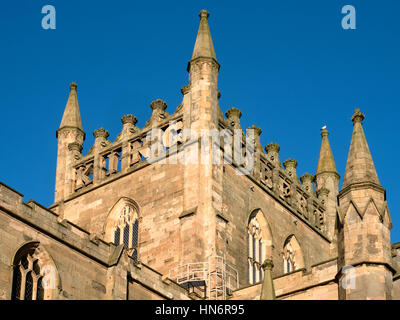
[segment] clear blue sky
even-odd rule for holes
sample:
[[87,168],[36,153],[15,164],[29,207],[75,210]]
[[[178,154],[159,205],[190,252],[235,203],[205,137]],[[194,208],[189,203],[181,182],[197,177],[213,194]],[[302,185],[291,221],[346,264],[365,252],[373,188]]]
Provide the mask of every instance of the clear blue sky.
[[[24,194],[26,200],[31,198],[47,206],[53,204],[57,143],[55,132],[59,125],[67,99],[70,82],[76,81],[83,125],[87,136],[84,153],[93,145],[92,131],[102,126],[108,130],[113,141],[121,129],[120,116],[129,113],[137,115],[141,128],[151,115],[150,102],[160,97],[168,103],[171,113],[181,101],[180,88],[188,82],[186,67],[191,55],[199,22],[198,12],[205,7],[211,14],[209,21],[218,60],[220,64],[219,88],[222,94],[220,102],[223,112],[234,106],[242,110],[242,124],[244,128],[254,124],[262,128],[262,145],[273,141],[281,145],[280,157],[282,162],[290,157],[298,161],[298,173],[315,172],[320,145],[320,127],[327,125],[338,171],[343,177],[352,131],[351,115],[357,106],[366,114],[364,128],[381,184],[387,189],[387,198],[393,222],[392,242],[400,241],[399,131],[400,81],[400,4],[399,0],[361,1],[312,0],[260,1],[137,1],[17,0],[0,2],[0,104],[1,108],[0,127],[1,144],[0,180]],[[341,26],[341,8],[348,3],[356,7],[357,30],[343,30]],[[56,30],[41,29],[42,7],[48,3],[56,7]]]

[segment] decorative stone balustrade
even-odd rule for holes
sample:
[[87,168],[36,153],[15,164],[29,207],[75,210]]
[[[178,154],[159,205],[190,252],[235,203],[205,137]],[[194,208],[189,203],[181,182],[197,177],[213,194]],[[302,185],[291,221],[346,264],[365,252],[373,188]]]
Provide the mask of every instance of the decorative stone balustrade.
[[122,121],[124,125],[130,124],[129,130],[123,129],[123,133],[119,135],[114,143],[107,140],[108,134],[107,130],[102,128],[95,131],[94,135],[96,139],[95,144],[86,156],[81,155],[78,146],[71,146],[70,151],[73,157],[74,163],[72,167],[72,187],[73,193],[91,185],[98,185],[121,173],[126,173],[130,170],[135,170],[135,165],[142,163],[146,163],[151,160],[155,161],[159,157],[167,156],[171,147],[181,143],[181,132],[183,128],[182,119],[179,118],[163,123],[157,128],[147,128],[140,130],[134,126],[137,120],[134,116],[128,115],[123,117]]
[[[251,153],[254,155],[254,169],[249,177],[259,185],[264,190],[288,206],[292,212],[315,230],[322,234],[326,234],[325,223],[325,210],[324,201],[327,196],[323,192],[317,197],[313,190],[314,175],[306,174],[301,177],[302,185],[299,180],[296,172],[297,160],[289,159],[284,163],[285,169],[284,171],[279,160],[279,152],[280,146],[274,142],[265,147],[266,154],[256,146],[251,148],[253,150],[247,150],[246,142],[244,140],[242,144],[243,151],[240,153],[244,155]],[[238,164],[233,161],[233,165],[237,167],[245,167],[247,163]],[[259,133],[256,132],[255,145],[259,139]],[[223,124],[219,124],[222,130]]]

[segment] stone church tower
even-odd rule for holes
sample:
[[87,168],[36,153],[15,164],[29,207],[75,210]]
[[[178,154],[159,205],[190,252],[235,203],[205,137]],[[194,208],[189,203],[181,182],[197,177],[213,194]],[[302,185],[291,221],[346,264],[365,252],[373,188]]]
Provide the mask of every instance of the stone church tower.
[[339,186],[340,176],[337,171],[326,128],[321,130],[322,141],[315,175],[309,173],[297,174],[297,160],[287,158],[282,164],[279,156],[280,146],[273,141],[263,148],[260,141],[261,129],[255,125],[243,129],[240,122],[242,112],[233,106],[223,114],[219,103],[218,76],[220,67],[215,51],[208,22],[209,14],[203,9],[200,13],[200,23],[192,56],[187,66],[190,82],[181,88],[182,102],[170,111],[165,101],[158,99],[150,103],[153,114],[142,129],[137,126],[138,119],[132,114],[122,115],[121,133],[112,141],[106,128],[99,128],[93,132],[95,140],[87,155],[82,153],[85,133],[82,125],[76,83],[72,83],[60,126],[57,131],[58,147],[54,203],[48,209],[33,201],[22,202],[23,195],[0,182],[0,299],[299,299],[398,299],[400,291],[398,277],[400,244],[390,244],[391,221],[384,190],[379,182],[362,126],[364,115],[357,109],[352,118],[354,128],[341,190]]

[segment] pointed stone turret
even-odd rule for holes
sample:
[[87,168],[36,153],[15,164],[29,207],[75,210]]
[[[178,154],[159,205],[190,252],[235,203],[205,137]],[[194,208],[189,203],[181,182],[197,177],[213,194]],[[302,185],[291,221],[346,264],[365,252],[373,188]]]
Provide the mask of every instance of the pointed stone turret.
[[[196,207],[196,218],[187,225],[190,241],[184,245],[191,248],[207,248],[207,250],[193,250],[182,259],[181,263],[206,261],[212,256],[217,255],[224,250],[226,243],[219,241],[209,232],[218,227],[217,214],[222,214],[222,198],[215,197],[215,192],[222,192],[222,184],[223,168],[222,162],[218,164],[219,160],[214,160],[214,157],[221,157],[210,151],[207,156],[201,156],[200,164],[184,165],[184,196],[185,200],[183,210],[191,210]],[[185,128],[190,128],[192,133],[200,137],[219,129],[219,121],[223,116],[219,106],[218,97],[220,96],[218,88],[218,75],[220,66],[217,61],[208,23],[209,13],[203,9],[200,13],[200,23],[191,59],[188,64],[189,80],[189,85],[185,86],[182,91],[183,95],[182,110]],[[187,163],[193,163],[193,156],[199,151],[199,145],[193,143],[185,147],[185,155]],[[208,144],[209,149],[213,146],[210,134],[208,142],[206,137],[202,138],[202,143]],[[195,181],[185,177],[196,177]]]
[[380,185],[376,171],[369,148],[367,143],[362,125],[362,122],[365,116],[359,109],[356,109],[351,119],[353,122],[353,132],[344,176],[342,188],[345,188],[350,185],[358,183],[367,182]]
[[215,52],[208,22],[209,15],[208,11],[203,9],[199,14],[200,18],[200,24],[192,56],[192,60],[199,58],[211,58],[217,61]]
[[[77,95],[77,85],[74,81],[70,86],[70,90],[69,95],[62,119],[60,126],[56,133],[58,141],[57,166],[56,173],[55,198],[55,203],[64,200],[69,195],[75,191],[72,189],[73,179],[72,164],[74,157],[78,156],[77,150],[82,150],[83,142],[85,138],[85,134],[83,130]],[[71,149],[69,147],[70,143],[77,146]]]
[[315,178],[315,182],[316,192],[319,198],[324,202],[326,209],[326,216],[327,234],[330,239],[335,240],[335,227],[337,207],[337,197],[339,190],[339,181],[340,177],[337,171],[335,163],[329,141],[328,136],[329,135],[328,130],[324,127],[321,131],[321,138],[322,138],[320,151]]
[[325,128],[321,130],[321,135],[322,139],[319,157],[317,168],[316,175],[318,175],[322,173],[333,173],[337,175],[337,171],[335,163],[331,149],[328,137],[329,134],[327,129]]
[[62,120],[60,125],[60,129],[66,127],[77,128],[83,131],[80,112],[79,107],[77,95],[77,84],[73,81],[70,86],[70,91],[66,106],[64,112]]
[[[392,258],[390,240],[391,221],[386,200],[385,190],[380,186],[376,172],[362,126],[362,122],[365,116],[357,108],[351,119],[353,123],[353,132],[342,189],[339,194],[338,249],[339,267],[344,268],[351,265],[350,271],[342,272],[339,278],[340,283],[349,283],[351,285],[339,286],[339,298],[344,299],[355,299],[359,300],[372,299],[391,299],[392,278],[395,271],[392,266]],[[369,279],[380,279],[377,283]]]
[[200,24],[195,43],[192,58],[188,63],[188,67],[190,86],[190,106],[186,107],[186,111],[190,116],[192,130],[207,129],[211,129],[218,128],[218,120],[221,114],[218,101],[219,92],[218,89],[218,74],[220,66],[216,59],[215,52],[211,37],[208,21],[209,14],[206,10],[202,10],[199,15],[200,17]]

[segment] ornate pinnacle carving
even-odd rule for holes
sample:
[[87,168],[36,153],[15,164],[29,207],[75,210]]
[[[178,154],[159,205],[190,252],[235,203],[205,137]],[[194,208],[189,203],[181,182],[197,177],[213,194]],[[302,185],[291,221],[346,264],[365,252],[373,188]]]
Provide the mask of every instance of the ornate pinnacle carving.
[[232,109],[227,110],[225,114],[226,116],[229,120],[234,119],[234,120],[239,119],[240,119],[242,114],[240,110],[234,107],[230,108]]
[[300,178],[300,179],[303,184],[306,183],[312,183],[314,180],[314,176],[308,173],[303,174]]
[[321,129],[321,135],[322,137],[330,135],[329,134],[329,133],[327,129]]
[[274,266],[273,261],[270,259],[266,259],[261,266],[263,269],[264,270],[272,270]]
[[150,105],[153,111],[158,110],[163,112],[167,107],[167,106],[166,102],[160,99],[159,99],[152,101]]
[[351,119],[353,122],[354,125],[357,122],[362,122],[365,117],[365,116],[362,112],[361,113],[359,108],[355,109],[354,113]]
[[307,192],[309,192],[313,191],[313,182],[315,178],[314,176],[308,173],[304,173],[300,178],[302,184],[304,188]]
[[296,160],[292,159],[288,159],[283,163],[285,167],[285,169],[296,169],[297,165],[298,164]]
[[206,10],[204,9],[200,11],[199,16],[202,20],[202,18],[208,19],[209,15],[209,12]]
[[263,300],[275,300],[276,296],[275,295],[274,285],[272,275],[272,270],[274,266],[273,262],[271,259],[267,259],[262,263],[261,267],[263,268],[264,272],[264,278],[262,284],[260,299]]
[[254,132],[255,147],[260,150],[261,153],[264,153],[262,146],[260,142],[260,136],[262,132],[262,130],[258,127],[254,125],[253,125],[246,130],[246,131],[251,130],[255,131]]
[[73,143],[68,144],[68,147],[69,151],[76,151],[81,152],[83,147],[82,144],[75,142],[71,142]]
[[271,142],[273,143],[271,143],[266,146],[265,147],[266,152],[269,153],[274,152],[279,153],[280,149],[280,146],[278,144]]
[[234,107],[230,108],[232,109],[227,110],[225,114],[228,119],[228,124],[234,128],[240,128],[240,118],[242,114],[240,110]]
[[93,134],[96,139],[102,137],[104,137],[106,140],[109,136],[109,132],[103,128],[99,128],[101,129],[96,129]]
[[251,129],[254,130],[255,134],[255,136],[261,137],[260,136],[262,132],[262,130],[258,127],[254,125],[253,125],[247,129]]
[[126,114],[128,115],[124,115],[121,119],[122,124],[131,124],[135,125],[137,122],[138,121],[136,117],[131,114]]
[[298,182],[297,172],[296,170],[297,164],[298,164],[296,160],[292,159],[288,159],[283,163],[285,167],[285,172],[292,178],[297,182]]
[[75,81],[70,84],[70,89],[73,90],[77,90],[77,85]]
[[188,84],[184,85],[181,89],[182,96],[183,95],[184,95],[190,92],[190,84]]
[[276,164],[280,166],[282,169],[282,164],[280,163],[279,156],[280,146],[277,144],[273,142],[264,147],[267,152],[267,158],[276,165]]

